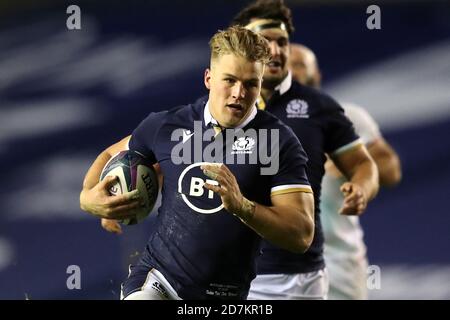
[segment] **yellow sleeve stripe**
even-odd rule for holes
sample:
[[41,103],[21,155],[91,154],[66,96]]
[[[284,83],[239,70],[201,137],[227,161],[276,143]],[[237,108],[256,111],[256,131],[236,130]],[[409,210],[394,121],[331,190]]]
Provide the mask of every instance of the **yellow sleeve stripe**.
[[310,186],[305,185],[303,186],[295,187],[281,188],[275,187],[277,188],[272,188],[271,195],[272,196],[290,193],[298,192],[311,193],[313,192]]

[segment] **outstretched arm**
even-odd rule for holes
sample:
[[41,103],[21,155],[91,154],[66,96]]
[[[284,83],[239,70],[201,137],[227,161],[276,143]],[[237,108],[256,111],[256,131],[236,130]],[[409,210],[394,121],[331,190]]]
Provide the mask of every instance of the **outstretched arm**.
[[379,189],[378,176],[378,171],[375,163],[369,154],[365,146],[361,145],[358,147],[332,157],[333,162],[349,181],[341,185],[341,191],[344,195],[344,203],[339,213],[346,215],[361,215],[365,210],[369,201],[375,197]]
[[402,174],[400,160],[398,156],[392,147],[388,144],[384,138],[381,137],[377,139],[367,147],[370,154],[374,160],[378,168],[379,172],[379,180],[380,186],[386,187],[390,187],[394,186],[400,182]]
[[247,225],[255,231],[262,237],[283,248],[295,252],[305,252],[311,245],[314,233],[314,200],[312,192],[294,192],[271,196],[272,206],[265,206],[245,198],[240,191],[239,186],[232,172],[228,169],[226,165],[202,165],[205,175],[219,182],[219,186],[208,184],[204,184],[205,188],[214,191],[220,195],[225,209],[238,217]]

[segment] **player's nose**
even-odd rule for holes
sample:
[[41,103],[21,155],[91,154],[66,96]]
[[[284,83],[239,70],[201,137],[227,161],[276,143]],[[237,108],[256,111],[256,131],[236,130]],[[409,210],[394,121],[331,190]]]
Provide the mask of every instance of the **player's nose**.
[[281,51],[279,46],[277,42],[275,41],[270,41],[269,44],[272,56],[274,57],[275,56],[279,56]]
[[245,96],[245,88],[242,83],[238,82],[236,82],[232,89],[232,96],[233,98],[238,100],[244,98]]

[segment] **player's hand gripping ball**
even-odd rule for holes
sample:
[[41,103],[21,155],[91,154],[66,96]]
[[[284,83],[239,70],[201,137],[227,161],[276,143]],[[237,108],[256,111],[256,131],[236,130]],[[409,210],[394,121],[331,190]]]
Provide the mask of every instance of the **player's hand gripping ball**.
[[138,189],[142,203],[139,208],[132,210],[136,213],[134,217],[119,221],[123,224],[128,225],[137,224],[147,217],[152,210],[156,202],[158,194],[158,179],[155,170],[149,161],[136,151],[127,150],[119,153],[112,157],[106,164],[101,173],[100,182],[107,176],[118,176],[117,183],[110,187],[109,191],[111,195],[117,195],[126,193]]

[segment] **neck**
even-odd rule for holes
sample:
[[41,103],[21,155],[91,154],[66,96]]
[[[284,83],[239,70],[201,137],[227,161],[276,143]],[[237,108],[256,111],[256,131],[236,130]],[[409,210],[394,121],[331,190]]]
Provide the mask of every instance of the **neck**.
[[275,92],[275,88],[276,88],[285,80],[288,75],[289,74],[286,74],[281,81],[278,79],[269,79],[263,80],[261,91],[261,95],[266,102],[272,97]]
[[253,108],[253,104],[252,107],[249,108],[246,113],[243,117],[234,127],[237,127],[241,125],[241,124],[247,120],[251,113],[254,107]]
[[271,98],[275,91],[274,88],[271,87],[269,88],[263,86],[261,89],[261,95],[265,102],[266,102]]

